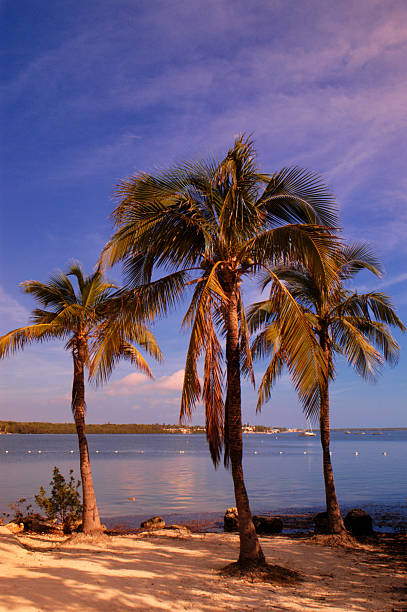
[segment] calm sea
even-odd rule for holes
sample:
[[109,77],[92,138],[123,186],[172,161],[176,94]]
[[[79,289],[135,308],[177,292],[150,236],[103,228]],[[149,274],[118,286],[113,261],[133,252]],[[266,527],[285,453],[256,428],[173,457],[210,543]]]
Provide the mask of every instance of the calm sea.
[[[226,508],[234,505],[231,474],[221,466],[215,471],[210,460],[204,434],[166,435],[88,435],[95,487],[100,513],[104,520],[113,519],[118,523],[124,517],[131,517],[134,526],[141,519],[158,514],[172,519],[183,518],[222,517]],[[383,523],[384,528],[407,522],[407,430],[383,430],[381,434],[332,432],[332,458],[338,495],[343,511],[353,507],[363,507],[373,513],[378,523]],[[267,434],[244,434],[244,463],[246,482],[253,511],[263,513],[296,513],[322,510],[324,505],[320,437],[302,437],[295,433],[273,435]],[[65,476],[71,467],[79,477],[77,440],[75,435],[0,435],[0,513],[7,511],[8,504],[23,496],[31,501],[42,485],[47,485],[51,479],[53,466],[57,465]]]

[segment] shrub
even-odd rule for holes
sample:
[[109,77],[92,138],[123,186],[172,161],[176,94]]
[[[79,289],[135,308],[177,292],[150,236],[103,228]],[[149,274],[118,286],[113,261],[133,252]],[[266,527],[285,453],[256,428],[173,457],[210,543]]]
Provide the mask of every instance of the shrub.
[[32,506],[30,503],[26,504],[23,510],[22,505],[27,501],[26,498],[21,498],[13,503],[8,505],[11,511],[10,513],[3,513],[2,515],[5,519],[10,520],[18,524],[23,522],[23,517],[30,513]]
[[60,472],[56,465],[53,470],[53,477],[50,483],[51,489],[50,495],[47,496],[45,489],[41,486],[39,494],[35,495],[35,499],[37,504],[45,513],[48,519],[55,520],[62,524],[64,532],[70,532],[75,525],[80,521],[82,513],[82,507],[79,489],[80,485],[80,481],[75,481],[73,474],[73,470],[69,470],[69,478],[68,482]]

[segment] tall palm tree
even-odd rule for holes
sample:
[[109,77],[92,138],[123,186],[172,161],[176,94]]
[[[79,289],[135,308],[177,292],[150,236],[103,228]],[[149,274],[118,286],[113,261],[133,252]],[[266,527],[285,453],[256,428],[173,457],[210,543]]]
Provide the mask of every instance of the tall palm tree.
[[[114,213],[117,230],[106,247],[102,259],[105,266],[123,262],[129,288],[127,298],[123,296],[123,308],[137,311],[139,304],[147,304],[153,317],[181,300],[186,289],[192,290],[192,299],[182,324],[191,329],[181,402],[181,420],[190,417],[197,401],[202,398],[205,404],[207,437],[213,462],[217,465],[224,449],[225,465],[230,461],[240,528],[240,551],[238,567],[242,569],[264,564],[265,560],[252,521],[242,465],[241,371],[253,378],[249,339],[241,289],[243,279],[278,261],[295,259],[313,267],[321,280],[333,272],[325,255],[334,246],[330,231],[317,225],[337,226],[333,195],[315,174],[298,168],[286,168],[271,176],[260,173],[256,166],[254,145],[249,138],[239,136],[223,161],[188,162],[156,175],[140,174],[122,182],[118,190],[119,203]],[[306,355],[300,333],[302,313],[281,282],[280,297],[285,307],[284,314],[293,352]],[[197,362],[204,355],[203,387],[199,382]],[[304,363],[301,379],[312,378]],[[220,336],[225,336],[225,355]],[[314,363],[310,359],[308,365],[313,371]],[[168,275],[159,278],[164,269]],[[223,366],[226,361],[226,376]]]
[[[122,324],[115,314],[115,319],[112,324],[108,317],[117,300],[114,294],[116,286],[105,281],[100,270],[84,278],[80,264],[74,263],[66,274],[61,272],[51,277],[48,283],[41,283],[37,281],[27,281],[21,284],[25,292],[33,295],[42,308],[33,309],[31,325],[13,330],[0,338],[0,359],[22,348],[27,344],[53,339],[67,339],[65,348],[71,352],[73,361],[72,409],[78,437],[83,498],[83,533],[92,534],[102,531],[94,489],[87,441],[85,433],[85,368],[91,368],[94,381],[99,382],[107,379],[116,361],[120,358],[128,358],[139,369],[151,376],[148,364],[132,342],[139,344],[158,360],[162,357],[153,336],[145,326],[135,321]],[[71,284],[70,276],[76,277],[78,290]]]
[[[322,352],[323,360],[316,363],[316,374],[314,384],[304,393],[297,389],[307,417],[319,415],[320,433],[323,456],[323,467],[328,527],[328,532],[334,534],[343,533],[345,529],[336,495],[330,452],[329,381],[335,379],[334,355],[343,355],[362,378],[374,380],[383,362],[396,363],[400,349],[390,332],[389,325],[404,331],[404,325],[397,316],[390,298],[384,293],[372,292],[361,294],[346,288],[346,284],[359,270],[368,270],[380,277],[379,263],[365,244],[352,244],[342,248],[336,257],[337,278],[323,284],[315,275],[313,269],[301,265],[276,267],[274,273],[284,283],[303,311],[308,321],[308,326]],[[249,313],[250,326],[253,331],[263,329],[253,343],[253,352],[256,357],[272,356],[260,386],[258,408],[270,397],[272,387],[287,361],[292,364],[293,357],[286,342],[279,314],[279,306],[273,285],[276,281],[274,276],[265,279],[264,287],[271,281],[270,299],[252,306]],[[296,385],[295,374],[291,368],[291,373]]]

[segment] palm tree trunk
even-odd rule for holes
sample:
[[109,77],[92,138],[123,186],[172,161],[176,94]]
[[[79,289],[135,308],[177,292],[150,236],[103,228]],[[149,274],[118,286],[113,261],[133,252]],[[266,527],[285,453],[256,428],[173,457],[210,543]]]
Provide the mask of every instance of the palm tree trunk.
[[240,362],[237,298],[236,291],[231,291],[228,296],[229,301],[225,308],[227,333],[226,338],[227,382],[227,397],[229,450],[235,497],[239,520],[240,542],[240,551],[238,564],[243,568],[265,565],[265,558],[258,539],[252,519],[249,502],[244,480],[242,462],[242,430],[241,407]]
[[83,514],[82,518],[83,532],[86,534],[93,534],[102,532],[102,528],[97,507],[90,462],[88,446],[85,431],[85,395],[84,372],[84,349],[78,341],[79,347],[73,351],[74,375],[72,393],[72,406],[78,438],[80,459],[80,468],[82,485],[83,501]]
[[[329,401],[329,385],[328,376],[325,376],[324,384],[321,388],[320,409],[320,434],[323,457],[323,468],[328,525],[329,533],[335,534],[342,533],[346,531],[341,514],[336,494],[331,458],[330,451],[330,434]],[[331,356],[328,348],[324,348],[324,352],[326,357],[326,363],[330,364]]]

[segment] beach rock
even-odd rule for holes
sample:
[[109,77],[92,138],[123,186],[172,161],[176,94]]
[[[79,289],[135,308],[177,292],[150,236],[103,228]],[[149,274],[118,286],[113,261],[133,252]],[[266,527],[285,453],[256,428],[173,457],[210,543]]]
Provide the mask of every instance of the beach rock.
[[156,516],[144,521],[140,523],[140,527],[144,529],[152,530],[159,529],[164,529],[165,527],[165,522],[160,516]]
[[5,525],[5,526],[11,533],[15,534],[24,531],[24,524],[22,523],[11,522]]
[[327,512],[321,512],[317,514],[316,514],[313,520],[314,520],[314,530],[316,534],[329,534],[330,532],[328,517],[328,516]]
[[230,532],[239,531],[239,522],[237,508],[233,507],[227,509],[224,516],[224,532]]
[[362,509],[353,509],[349,511],[344,520],[345,527],[355,536],[367,536],[373,534],[373,530],[372,519],[370,515]]
[[253,518],[253,522],[257,533],[262,534],[266,534],[281,533],[283,529],[283,522],[280,517],[270,517],[266,516],[254,515]]

